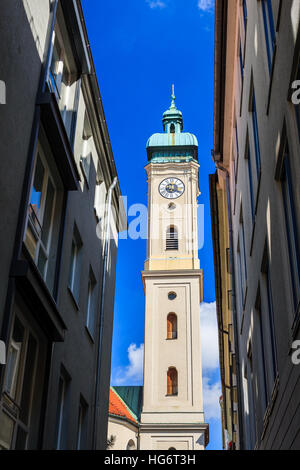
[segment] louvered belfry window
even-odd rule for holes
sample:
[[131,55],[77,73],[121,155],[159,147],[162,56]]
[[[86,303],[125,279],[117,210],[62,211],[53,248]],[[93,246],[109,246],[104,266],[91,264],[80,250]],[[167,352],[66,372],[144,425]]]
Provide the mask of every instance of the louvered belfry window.
[[178,233],[176,227],[172,226],[170,226],[169,228],[168,226],[166,237],[166,250],[169,251],[178,250]]

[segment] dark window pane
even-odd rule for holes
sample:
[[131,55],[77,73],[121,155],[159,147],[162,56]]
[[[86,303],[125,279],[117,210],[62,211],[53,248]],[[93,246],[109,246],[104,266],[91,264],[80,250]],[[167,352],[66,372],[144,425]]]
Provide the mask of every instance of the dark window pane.
[[39,216],[39,211],[41,200],[45,170],[40,158],[39,153],[37,156],[37,160],[35,170],[34,181],[32,191],[31,200],[30,202],[37,216],[38,214]]
[[15,398],[19,379],[19,368],[22,350],[22,346],[24,341],[24,327],[16,316],[15,320],[12,338],[9,348],[8,355],[6,370],[5,388],[8,394],[13,398]]
[[15,450],[25,450],[26,448],[27,433],[20,427],[18,427],[17,435],[16,439]]
[[24,376],[22,394],[21,403],[20,418],[24,424],[28,423],[33,390],[35,365],[37,349],[37,343],[34,337],[30,333],[28,342],[26,360],[24,372]]
[[42,234],[42,242],[47,250],[47,246],[49,238],[51,223],[52,216],[53,212],[54,197],[55,193],[54,187],[50,179],[49,178],[48,183],[46,197],[44,215],[43,219]]

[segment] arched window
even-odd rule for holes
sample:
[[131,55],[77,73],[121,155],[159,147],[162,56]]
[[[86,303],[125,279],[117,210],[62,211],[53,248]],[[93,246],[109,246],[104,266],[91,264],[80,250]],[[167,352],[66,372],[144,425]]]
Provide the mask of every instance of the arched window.
[[128,442],[126,450],[136,450],[136,446],[134,441],[131,438]]
[[167,251],[178,250],[178,234],[177,230],[175,226],[171,226],[169,227],[168,227],[166,235],[166,249]]
[[167,318],[167,339],[177,339],[177,317],[175,313],[169,313],[168,317]]
[[167,450],[174,451],[177,449],[173,447],[171,447]]
[[172,367],[171,366],[168,370],[167,377],[167,395],[170,396],[174,396],[178,394],[178,374],[176,368]]
[[170,133],[175,133],[175,126],[173,122],[170,127]]

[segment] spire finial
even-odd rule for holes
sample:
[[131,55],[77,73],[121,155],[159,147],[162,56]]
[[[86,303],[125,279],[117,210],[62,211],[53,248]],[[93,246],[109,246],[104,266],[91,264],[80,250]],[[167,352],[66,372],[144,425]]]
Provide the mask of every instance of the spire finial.
[[176,96],[175,98],[174,88],[174,84],[172,84],[172,91],[171,100],[172,98],[171,104],[171,108],[176,108],[175,101]]

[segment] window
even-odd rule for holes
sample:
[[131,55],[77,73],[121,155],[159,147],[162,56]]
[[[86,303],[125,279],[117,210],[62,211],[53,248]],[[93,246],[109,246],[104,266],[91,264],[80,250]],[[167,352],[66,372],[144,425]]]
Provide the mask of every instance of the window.
[[[31,419],[35,419],[40,412],[39,404],[36,393],[40,393],[36,386],[36,377],[38,366],[38,350],[42,356],[44,350],[31,328],[23,318],[16,315],[14,319],[10,341],[7,354],[7,362],[5,371],[2,402],[5,403],[5,408],[0,409],[0,449],[9,449],[13,448],[19,450],[26,449],[28,444],[28,437],[31,431],[30,424]],[[42,373],[43,367],[39,362],[39,373]]]
[[4,388],[7,393],[14,399],[16,398],[17,383],[20,366],[20,361],[21,351],[24,347],[24,343],[25,329],[21,322],[16,317],[14,324],[13,332],[10,343],[7,360],[5,385]]
[[166,238],[166,249],[167,251],[178,250],[178,233],[176,227],[172,226],[171,226],[167,229]]
[[243,291],[242,274],[242,265],[241,248],[239,243],[237,252],[238,266],[238,270],[239,274],[238,277],[239,297],[239,315],[241,319],[244,307],[244,295]]
[[177,318],[176,314],[172,313],[170,313],[167,318],[167,339],[177,339]]
[[167,377],[167,395],[170,396],[174,396],[178,395],[178,376],[176,368],[172,367],[171,366],[168,370]]
[[95,320],[96,298],[96,281],[93,273],[90,267],[90,271],[88,285],[88,292],[86,316],[86,325],[92,337],[94,337],[95,333]]
[[244,76],[244,67],[242,51],[242,46],[240,41],[240,50],[239,54],[240,64],[240,75],[241,83],[243,86]]
[[68,285],[77,303],[79,299],[80,281],[81,264],[82,252],[82,242],[78,230],[76,226],[74,226],[74,230],[73,235],[71,247],[71,257],[69,271],[69,280]]
[[256,397],[255,390],[255,380],[253,372],[253,363],[252,350],[252,346],[250,345],[248,353],[248,361],[247,367],[248,375],[247,380],[248,390],[248,394],[250,413],[249,420],[250,430],[249,428],[250,434],[250,441],[251,449],[254,449],[256,441],[256,418],[255,395]]
[[172,123],[170,127],[170,133],[175,133],[175,125]]
[[247,28],[248,15],[247,10],[247,2],[246,0],[242,0],[243,14],[243,18],[244,26],[245,32]]
[[177,296],[178,295],[174,292],[169,292],[168,295],[168,299],[171,300],[175,300]]
[[256,162],[257,177],[259,178],[261,170],[261,159],[260,148],[259,137],[258,124],[257,113],[256,100],[254,88],[252,83],[252,90],[250,104],[251,104],[250,109],[252,113],[252,123],[253,137],[255,154]]
[[78,98],[80,87],[79,73],[76,64],[72,51],[72,47],[60,2],[59,1],[56,19],[52,40],[52,56],[49,71],[49,76],[48,83],[51,91],[55,94],[65,127],[70,140],[73,140],[77,116]]
[[289,260],[292,292],[294,307],[296,311],[300,298],[300,250],[299,245],[300,241],[299,234],[299,230],[297,226],[297,215],[294,194],[294,190],[290,165],[290,155],[288,143],[284,136],[284,144],[282,154],[282,159],[283,159],[281,172],[280,176],[282,196],[284,211]]
[[261,296],[262,294],[261,311],[264,335],[265,358],[268,364],[266,368],[268,385],[267,383],[267,393],[269,400],[271,396],[277,374],[278,367],[277,366],[277,352],[275,330],[274,308],[272,287],[271,280],[271,273],[267,246],[266,246],[263,258],[262,269]]
[[80,399],[78,415],[78,425],[77,440],[77,444],[76,448],[77,450],[81,450],[85,449],[86,445],[87,427],[87,423],[88,407],[86,403],[83,399],[82,396]]
[[56,450],[62,450],[67,448],[67,419],[69,408],[69,396],[70,380],[64,371],[62,371],[59,379],[58,398],[57,404],[56,425]]
[[241,313],[244,307],[247,283],[247,272],[246,255],[245,238],[243,221],[242,217],[241,219],[239,231],[238,254],[239,270],[240,274],[239,278],[240,282],[240,292],[241,300],[240,304],[241,308]]
[[246,151],[246,155],[248,170],[249,190],[250,202],[250,206],[252,218],[252,222],[254,221],[255,211],[255,205],[254,196],[253,185],[252,168],[251,155],[248,136],[247,134]]
[[98,163],[96,181],[95,196],[94,207],[98,220],[100,221],[104,218],[106,206],[106,200],[107,190],[105,185],[104,178],[101,167],[99,161]]
[[131,439],[130,439],[127,444],[126,450],[130,450],[131,451],[136,450],[136,446],[134,441]]
[[258,365],[258,372],[259,388],[258,393],[259,393],[262,410],[262,416],[264,415],[268,402],[268,395],[266,375],[267,368],[268,366],[266,362],[266,344],[264,326],[261,304],[260,292],[258,298],[256,302],[256,309],[255,324],[254,329],[256,333],[257,348],[258,356],[257,367]]
[[237,120],[235,120],[235,123],[233,137],[233,157],[232,155],[233,160],[234,178],[233,185],[234,183],[234,189],[236,192],[236,186],[238,173],[239,155],[239,144],[238,135]]
[[273,374],[273,380],[275,380],[277,373],[277,356],[276,345],[275,332],[274,311],[273,296],[272,292],[271,277],[270,268],[269,263],[265,274],[266,278],[267,295],[268,303],[269,324],[269,328],[271,339],[272,366]]
[[80,161],[81,163],[81,167],[87,184],[89,184],[90,169],[92,158],[91,144],[92,138],[92,133],[89,118],[87,112],[88,111],[85,111],[83,131],[82,138],[82,153]]
[[274,20],[273,9],[271,0],[261,0],[263,17],[264,28],[266,45],[269,72],[271,73],[274,53],[276,42],[276,37]]
[[250,449],[251,449],[251,443],[250,438],[251,440],[250,427],[250,414],[252,413],[252,409],[250,409],[249,394],[248,378],[248,374],[247,365],[243,364],[242,386],[243,394],[243,406],[244,410],[245,428],[246,429],[245,438],[247,447],[245,448]]
[[38,268],[50,291],[52,292],[54,287],[56,259],[57,253],[63,190],[61,180],[54,166],[52,159],[52,154],[45,136],[43,130],[41,130],[35,159],[30,200],[28,208],[26,229],[24,239],[25,246]]

